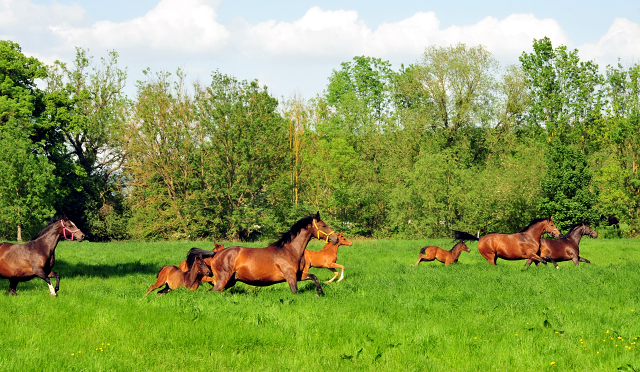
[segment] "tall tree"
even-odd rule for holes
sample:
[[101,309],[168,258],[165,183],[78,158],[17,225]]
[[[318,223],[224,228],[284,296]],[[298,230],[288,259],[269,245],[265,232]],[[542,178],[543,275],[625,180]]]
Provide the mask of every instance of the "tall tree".
[[556,217],[558,228],[564,228],[583,219],[594,224],[598,214],[594,208],[597,198],[591,189],[591,172],[587,164],[587,156],[593,149],[594,142],[590,141],[588,134],[592,131],[601,113],[602,100],[600,87],[603,81],[596,64],[591,61],[581,63],[577,50],[568,51],[564,45],[554,49],[550,39],[546,38],[539,40],[534,40],[532,53],[523,53],[520,58],[529,86],[531,99],[528,112],[529,125],[546,134],[549,144],[547,154],[547,173],[543,180],[543,197],[540,203],[540,212]]
[[0,219],[17,230],[17,241],[23,241],[23,231],[41,228],[40,222],[55,215],[54,203],[58,195],[59,180],[54,174],[55,167],[23,131],[24,124],[16,123],[19,119],[11,118],[5,126],[0,126],[0,180]]
[[87,226],[92,239],[121,239],[126,237],[124,222],[120,176],[125,154],[119,142],[121,129],[128,118],[130,104],[123,91],[126,79],[126,71],[118,67],[118,54],[114,51],[109,52],[107,58],[101,58],[99,63],[95,65],[85,49],[77,48],[75,61],[71,67],[64,63],[57,61],[49,69],[46,94],[47,112],[50,120],[58,125],[69,150],[57,163],[66,163],[66,169],[60,169],[59,173],[64,176],[69,194],[65,203],[70,217],[75,216],[81,226]]

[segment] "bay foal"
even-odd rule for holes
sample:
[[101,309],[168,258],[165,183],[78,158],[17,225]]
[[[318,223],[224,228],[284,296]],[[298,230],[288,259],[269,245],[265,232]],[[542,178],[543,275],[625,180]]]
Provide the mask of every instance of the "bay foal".
[[418,259],[416,263],[410,266],[417,266],[422,261],[432,261],[436,259],[443,263],[447,266],[458,261],[458,259],[462,251],[470,252],[470,250],[463,240],[459,240],[456,244],[452,249],[448,251],[436,246],[427,246],[422,248]]
[[341,269],[341,275],[337,282],[340,282],[344,277],[344,266],[336,263],[338,247],[342,245],[352,246],[352,243],[341,234],[343,233],[338,233],[338,242],[335,244],[329,242],[319,251],[305,250],[304,256],[305,264],[303,271],[304,275],[308,273],[310,267],[322,268],[326,268],[330,270],[334,273],[334,277],[325,283],[333,282],[338,276],[337,268]]

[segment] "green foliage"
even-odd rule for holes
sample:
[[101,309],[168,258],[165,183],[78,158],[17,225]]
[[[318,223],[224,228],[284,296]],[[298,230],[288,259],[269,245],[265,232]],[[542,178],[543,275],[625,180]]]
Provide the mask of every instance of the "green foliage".
[[[0,220],[15,233],[17,229],[17,240],[22,241],[22,232],[26,231],[28,236],[42,228],[41,222],[55,214],[54,203],[59,194],[57,190],[60,183],[59,179],[54,174],[54,165],[42,154],[38,150],[23,131],[22,125],[15,123],[19,119],[13,118],[5,125],[0,127],[0,191]],[[6,229],[3,234],[10,233]]]

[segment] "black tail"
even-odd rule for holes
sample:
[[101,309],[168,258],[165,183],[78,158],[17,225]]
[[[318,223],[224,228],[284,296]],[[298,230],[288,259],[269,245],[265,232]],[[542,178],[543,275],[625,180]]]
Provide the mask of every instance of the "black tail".
[[427,246],[423,247],[420,251],[420,254],[424,254],[426,250],[428,247],[429,246]]
[[453,230],[454,232],[454,236],[455,240],[468,241],[470,240],[475,241],[479,240],[479,238],[473,235],[466,232],[459,231],[455,230]]
[[195,247],[190,249],[187,256],[187,265],[190,270],[193,264],[193,263],[198,255],[202,255],[202,258],[213,257],[217,253],[209,250],[205,250],[198,248]]

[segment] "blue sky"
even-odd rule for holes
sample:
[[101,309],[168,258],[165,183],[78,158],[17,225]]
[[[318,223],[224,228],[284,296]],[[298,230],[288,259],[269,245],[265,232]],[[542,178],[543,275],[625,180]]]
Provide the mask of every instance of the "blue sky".
[[503,65],[517,62],[522,51],[530,51],[532,39],[549,36],[555,44],[578,48],[583,59],[593,59],[601,65],[616,63],[619,57],[624,65],[640,62],[640,1],[597,2],[525,1],[383,1],[300,1],[150,0],[75,1],[23,0],[0,0],[0,39],[9,39],[19,43],[25,53],[50,63],[55,60],[72,61],[75,46],[87,47],[97,57],[112,49],[119,51],[121,64],[129,70],[128,94],[135,94],[135,80],[142,79],[141,69],[174,71],[180,66],[191,78],[206,83],[211,72],[216,69],[242,79],[257,79],[268,86],[273,95],[289,98],[295,91],[308,99],[322,92],[333,69],[357,55],[367,55],[391,61],[394,68],[416,62],[426,47],[431,45],[444,46],[462,42],[471,45],[484,44]]

